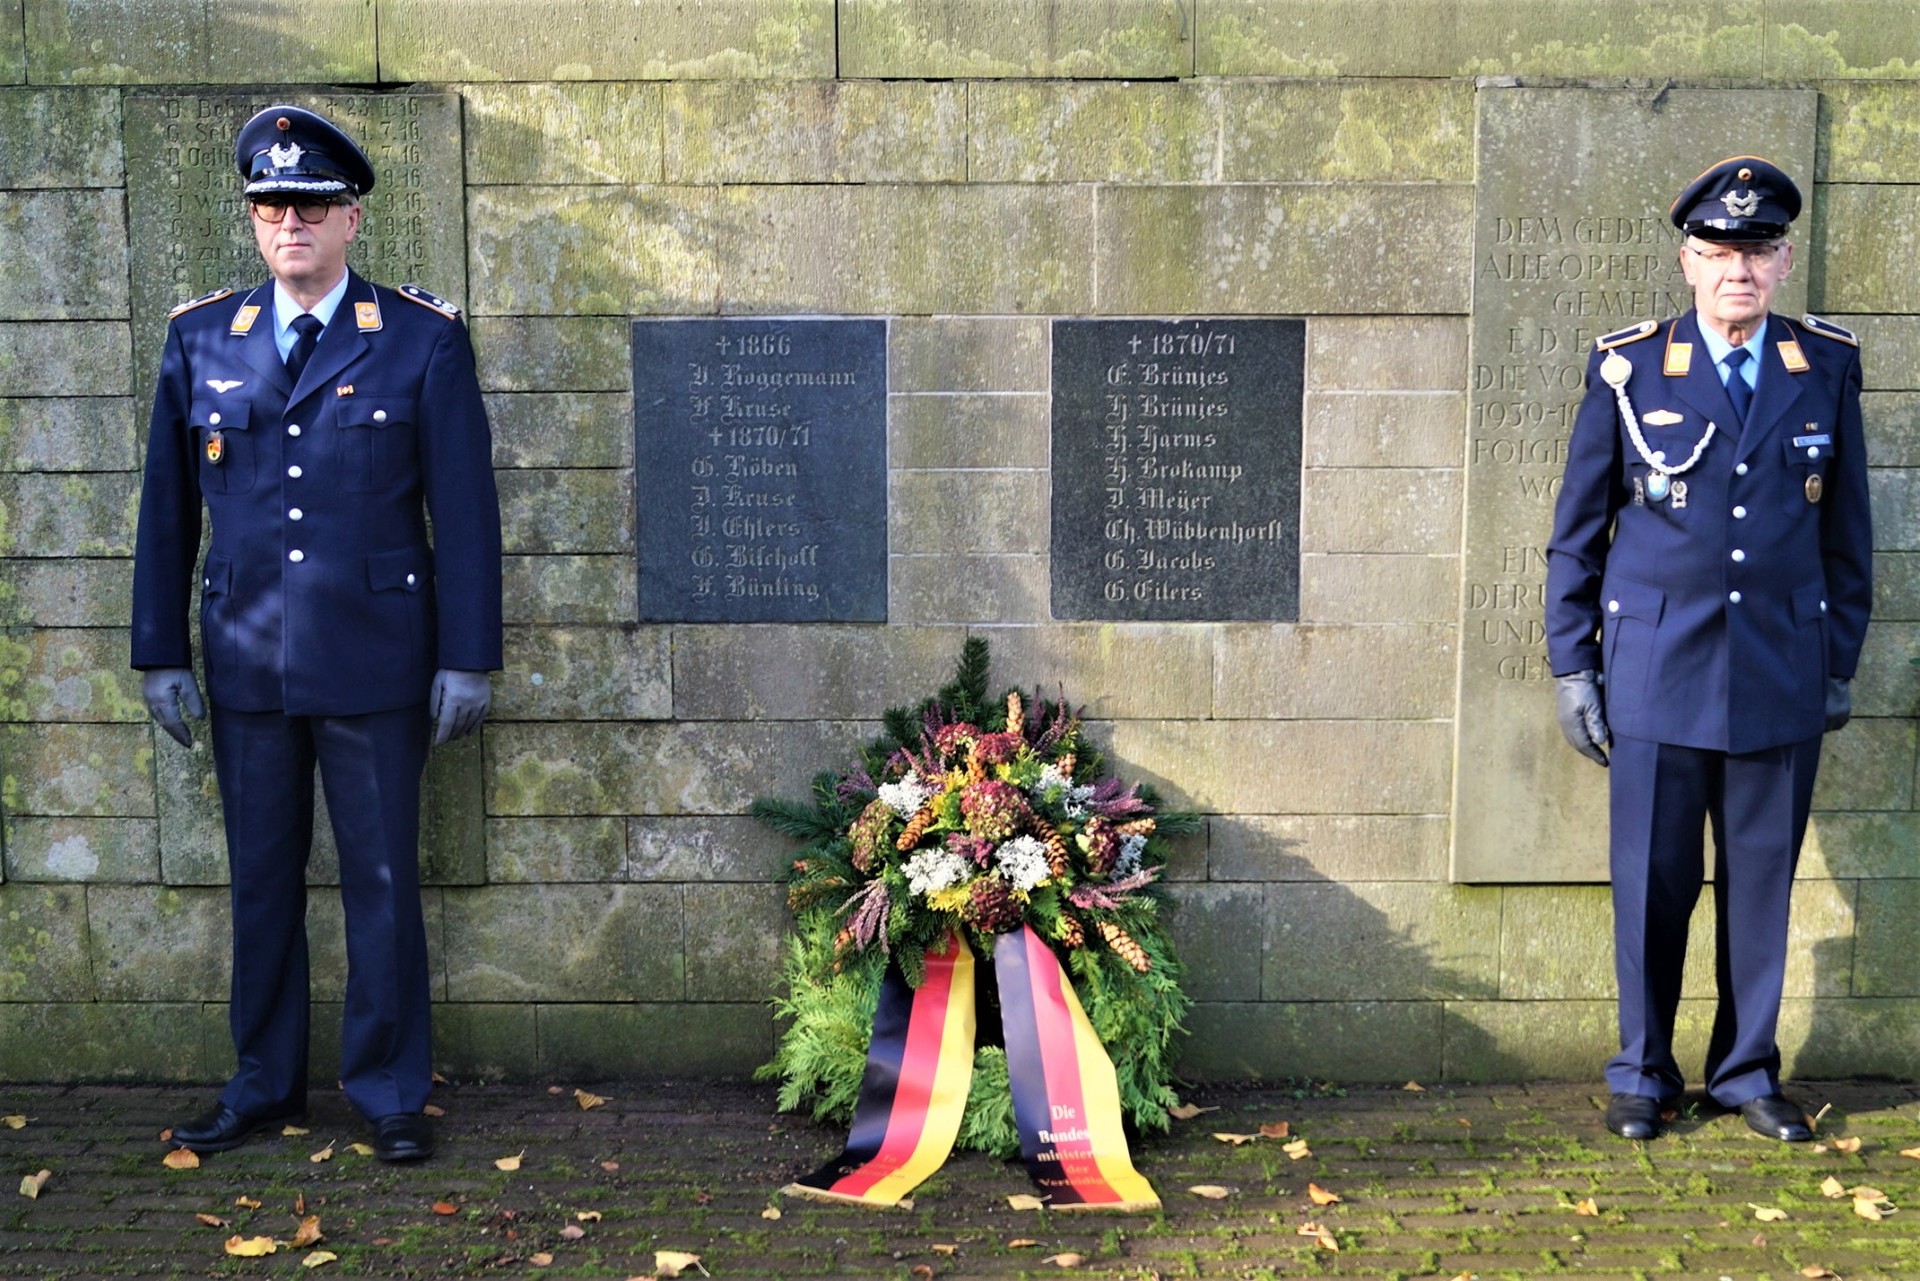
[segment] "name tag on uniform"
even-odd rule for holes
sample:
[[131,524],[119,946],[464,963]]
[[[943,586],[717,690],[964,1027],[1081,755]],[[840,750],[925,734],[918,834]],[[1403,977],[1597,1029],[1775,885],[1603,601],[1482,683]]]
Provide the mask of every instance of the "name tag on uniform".
[[1792,442],[1794,447],[1822,446],[1832,445],[1830,434],[1823,434],[1807,435],[1794,437]]

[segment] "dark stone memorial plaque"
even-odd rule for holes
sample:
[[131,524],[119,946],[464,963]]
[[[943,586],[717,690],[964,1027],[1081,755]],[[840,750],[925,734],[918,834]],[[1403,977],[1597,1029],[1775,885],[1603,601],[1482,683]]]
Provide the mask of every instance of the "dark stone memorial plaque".
[[142,400],[151,395],[168,310],[177,303],[222,287],[245,289],[268,279],[250,227],[232,149],[238,128],[257,111],[276,102],[289,102],[321,112],[358,140],[374,166],[377,184],[364,200],[362,227],[348,254],[351,267],[380,285],[412,282],[458,303],[464,299],[466,279],[463,147],[459,96],[452,94],[299,94],[248,93],[130,94],[124,107],[136,374]]
[[1052,613],[1059,619],[1154,620],[1294,620],[1298,614],[1298,562],[1304,321],[1287,319],[1191,320],[1059,320],[1052,330]]
[[886,323],[879,319],[637,319],[633,332],[640,619],[661,622],[885,621],[887,600]]

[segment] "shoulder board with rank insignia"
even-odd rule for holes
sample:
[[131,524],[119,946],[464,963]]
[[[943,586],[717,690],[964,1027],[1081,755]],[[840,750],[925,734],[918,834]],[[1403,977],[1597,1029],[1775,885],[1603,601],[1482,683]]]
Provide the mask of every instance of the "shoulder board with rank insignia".
[[1849,330],[1813,315],[1807,313],[1804,317],[1804,322],[1808,330],[1828,338],[1855,346],[1859,346],[1858,337]]
[[449,318],[458,318],[462,313],[460,308],[415,285],[406,284],[399,287],[398,292],[402,297],[431,309]]
[[1596,348],[1605,351],[1650,336],[1658,329],[1658,322],[1647,321],[1608,334],[1596,339]]
[[234,291],[229,288],[222,288],[201,296],[179,303],[166,313],[169,320],[194,309],[230,296]]

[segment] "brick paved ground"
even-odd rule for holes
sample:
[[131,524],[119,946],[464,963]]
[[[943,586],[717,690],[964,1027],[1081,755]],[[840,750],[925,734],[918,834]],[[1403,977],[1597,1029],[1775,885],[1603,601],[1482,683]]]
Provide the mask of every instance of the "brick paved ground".
[[[1049,1256],[1083,1254],[1078,1274],[1108,1277],[1532,1277],[1541,1275],[1788,1278],[1822,1267],[1843,1278],[1920,1277],[1920,1159],[1899,1155],[1920,1145],[1920,1090],[1904,1085],[1802,1083],[1794,1093],[1813,1106],[1831,1104],[1816,1145],[1789,1147],[1751,1135],[1735,1116],[1681,1117],[1672,1135],[1645,1146],[1607,1136],[1592,1087],[1559,1085],[1312,1092],[1213,1089],[1196,1096],[1215,1110],[1139,1147],[1137,1162],[1167,1202],[1161,1215],[1075,1216],[1009,1209],[1005,1197],[1028,1189],[1019,1167],[963,1154],[920,1190],[913,1210],[866,1211],[781,1198],[780,1185],[831,1155],[841,1135],[773,1112],[770,1090],[734,1085],[601,1083],[606,1106],[580,1111],[568,1081],[558,1094],[536,1085],[440,1088],[442,1154],[423,1167],[387,1168],[347,1147],[364,1136],[339,1095],[316,1096],[310,1135],[260,1140],[185,1172],[162,1167],[158,1130],[208,1095],[178,1088],[0,1088],[0,1112],[32,1117],[24,1130],[0,1129],[0,1279],[189,1275],[303,1277],[304,1248],[261,1259],[228,1258],[222,1244],[232,1233],[290,1238],[301,1200],[338,1257],[314,1277],[646,1276],[660,1248],[696,1253],[714,1278],[831,1277],[964,1278],[1062,1275]],[[1829,1174],[1846,1186],[1871,1185],[1905,1208],[1876,1223],[1819,1190]],[[1286,1120],[1312,1153],[1293,1161],[1273,1139],[1232,1147],[1210,1137]],[[46,1167],[54,1175],[37,1201],[15,1194],[17,1179]],[[1309,1219],[1331,1230],[1337,1254],[1295,1233]],[[1342,1196],[1340,1205],[1313,1207],[1309,1181]],[[1784,1222],[1760,1223],[1749,1203],[1786,1210]],[[1186,1192],[1201,1183],[1232,1189],[1223,1201]],[[525,1152],[519,1172],[498,1171],[494,1159]],[[331,1142],[331,1161],[308,1160]],[[231,1221],[206,1227],[196,1213]]]

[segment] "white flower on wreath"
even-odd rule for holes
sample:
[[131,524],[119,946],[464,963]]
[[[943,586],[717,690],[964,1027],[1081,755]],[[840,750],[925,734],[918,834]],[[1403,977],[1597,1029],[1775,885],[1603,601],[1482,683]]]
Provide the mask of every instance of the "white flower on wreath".
[[902,870],[908,881],[910,891],[917,895],[928,895],[960,885],[969,879],[974,870],[971,861],[962,855],[942,847],[921,851],[903,864]]
[[878,792],[880,798],[901,818],[911,818],[933,796],[940,790],[937,786],[921,780],[915,771],[910,771],[897,783],[879,785]]
[[1047,847],[1031,835],[1023,835],[1006,841],[997,850],[995,856],[1000,875],[1016,890],[1027,893],[1047,879],[1051,873],[1047,858]]
[[1085,802],[1092,797],[1096,789],[1093,785],[1076,786],[1057,764],[1050,762],[1043,769],[1040,776],[1029,790],[1034,797],[1044,802],[1056,797],[1068,818],[1080,818],[1086,814]]
[[1130,834],[1123,839],[1110,879],[1119,880],[1139,870],[1147,842],[1147,837],[1137,834]]

